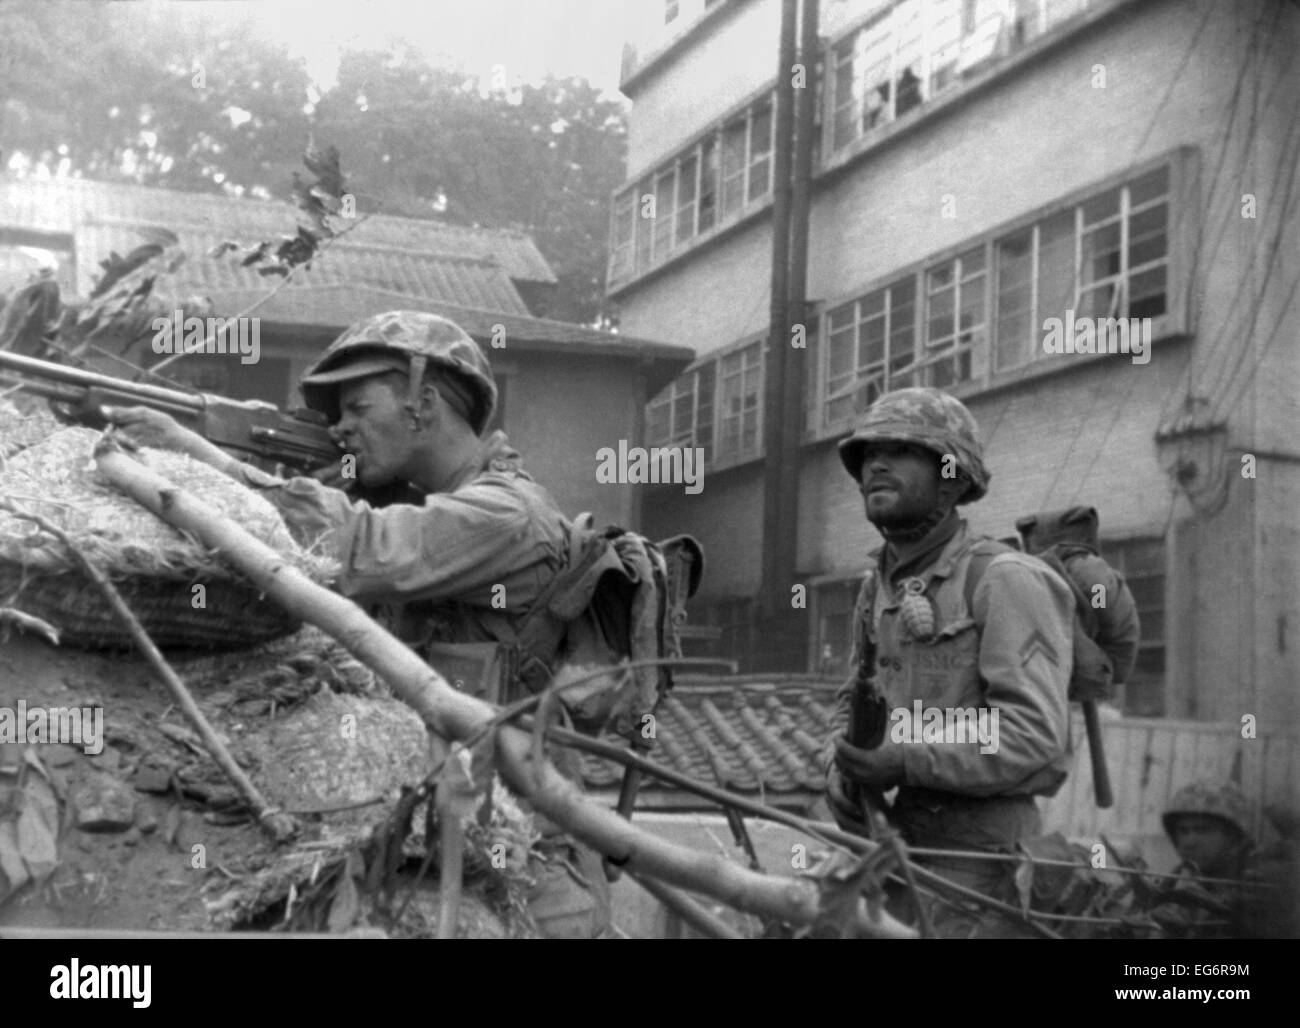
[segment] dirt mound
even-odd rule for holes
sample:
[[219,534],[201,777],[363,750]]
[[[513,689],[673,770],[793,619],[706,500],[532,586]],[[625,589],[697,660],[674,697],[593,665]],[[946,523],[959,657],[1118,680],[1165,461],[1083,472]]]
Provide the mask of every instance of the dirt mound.
[[[26,740],[7,734],[0,714],[0,924],[189,930],[246,928],[343,931],[371,924],[393,935],[432,935],[439,910],[436,878],[411,888],[434,826],[410,793],[430,768],[429,740],[420,721],[329,639],[311,628],[258,650],[172,661],[217,733],[269,802],[293,813],[302,830],[293,842],[277,848],[251,819],[248,810],[144,664],[135,658],[59,649],[27,637],[0,644],[0,708],[27,714]],[[489,817],[466,821],[466,877],[459,934],[484,937],[529,936],[535,933],[520,898],[531,881],[531,821],[498,786]],[[37,738],[31,712],[43,708],[99,710],[103,728],[76,746]],[[509,861],[492,859],[508,849]]]

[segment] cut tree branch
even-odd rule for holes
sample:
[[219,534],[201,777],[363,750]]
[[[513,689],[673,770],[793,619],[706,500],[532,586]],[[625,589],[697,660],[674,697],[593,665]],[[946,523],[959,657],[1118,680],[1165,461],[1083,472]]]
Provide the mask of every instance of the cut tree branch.
[[[95,451],[100,472],[114,485],[165,520],[200,539],[295,617],[322,628],[376,673],[443,739],[466,740],[497,713],[496,707],[451,688],[445,679],[349,600],[312,581],[273,550],[125,454],[109,437]],[[798,926],[824,923],[827,915],[823,889],[813,879],[764,876],[713,854],[699,853],[648,833],[587,798],[549,762],[533,766],[530,735],[510,725],[498,731],[498,768],[507,784],[570,835],[606,855],[631,872],[655,878],[688,891],[709,896],[737,909]],[[883,911],[874,917],[859,896],[843,929],[858,936],[914,938],[916,933]]]

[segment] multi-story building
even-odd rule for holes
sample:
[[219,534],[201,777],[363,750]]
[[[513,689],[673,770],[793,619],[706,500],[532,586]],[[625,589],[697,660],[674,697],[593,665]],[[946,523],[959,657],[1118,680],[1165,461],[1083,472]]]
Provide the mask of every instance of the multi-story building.
[[[799,444],[796,583],[808,587],[804,669],[840,673],[847,662],[855,585],[876,537],[833,446],[881,391],[916,383],[944,387],[964,399],[982,426],[993,480],[988,498],[965,510],[974,529],[1004,538],[1023,514],[1084,503],[1100,510],[1104,555],[1127,575],[1144,621],[1139,667],[1122,700],[1128,713],[1252,724],[1290,731],[1300,722],[1300,452],[1295,439],[1300,387],[1300,202],[1297,185],[1300,7],[1257,0],[822,0],[817,61],[801,57],[818,96],[809,235],[807,347],[794,349],[806,388]],[[764,490],[764,395],[772,250],[774,115],[781,0],[684,0],[642,7],[652,19],[626,47],[622,88],[631,101],[628,181],[614,196],[608,286],[627,332],[692,346],[698,359],[646,407],[644,442],[704,447],[707,472],[699,495],[668,484],[648,488],[642,526],[652,537],[689,529],[703,540],[708,559],[701,614],[721,631],[717,649],[744,662],[756,648],[753,607],[760,581]],[[1050,318],[1139,319],[1152,333],[1147,353],[1051,353],[1045,346]]]

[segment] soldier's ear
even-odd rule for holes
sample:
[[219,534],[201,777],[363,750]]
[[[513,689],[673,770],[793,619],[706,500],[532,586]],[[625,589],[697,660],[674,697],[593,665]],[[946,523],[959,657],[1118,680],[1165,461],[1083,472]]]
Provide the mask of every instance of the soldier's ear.
[[939,476],[939,495],[941,504],[950,508],[954,506],[969,489],[970,483],[963,473],[959,473],[954,477],[944,477],[936,468],[936,472]]

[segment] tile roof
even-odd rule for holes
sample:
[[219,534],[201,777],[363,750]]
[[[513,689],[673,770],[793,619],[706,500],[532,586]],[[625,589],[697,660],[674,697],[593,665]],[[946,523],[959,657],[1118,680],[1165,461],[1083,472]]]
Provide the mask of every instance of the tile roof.
[[[679,683],[659,708],[655,746],[649,757],[699,781],[783,805],[809,803],[821,795],[825,782],[817,761],[827,736],[836,684],[805,676],[768,677],[761,680],[715,680],[708,685],[696,680]],[[647,776],[641,784],[641,803],[646,806],[717,810],[715,805]],[[622,777],[621,765],[584,753],[582,760],[584,782],[590,789],[616,789]]]
[[[265,322],[313,325],[338,329],[370,315],[394,309],[426,310],[452,319],[483,344],[489,342],[497,325],[503,326],[507,340],[524,343],[528,350],[634,357],[654,362],[647,370],[648,387],[656,391],[677,376],[696,357],[690,348],[593,329],[582,325],[470,307],[411,296],[366,285],[334,284],[283,290],[257,306],[254,313]],[[228,316],[245,309],[266,295],[266,288],[217,290],[207,292],[221,316]]]
[[[291,233],[298,223],[296,208],[284,202],[241,199],[79,179],[36,180],[0,177],[0,226],[74,236],[80,292],[87,293],[99,270],[96,263],[112,250],[125,254],[143,241],[136,229],[155,225],[175,231],[190,258],[177,275],[183,289],[205,293],[215,289],[266,287],[267,280],[228,256],[217,261],[203,255],[225,238],[247,243]],[[358,282],[414,296],[511,313],[529,313],[514,282],[555,283],[555,276],[529,236],[521,232],[465,228],[432,221],[377,215],[368,218],[287,288]]]

